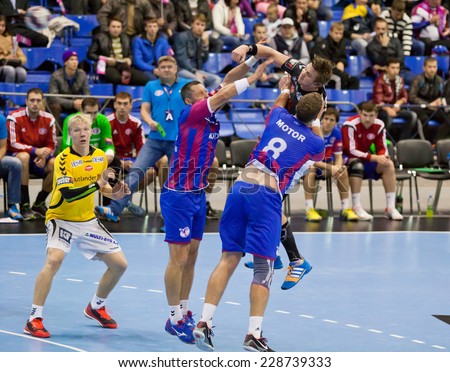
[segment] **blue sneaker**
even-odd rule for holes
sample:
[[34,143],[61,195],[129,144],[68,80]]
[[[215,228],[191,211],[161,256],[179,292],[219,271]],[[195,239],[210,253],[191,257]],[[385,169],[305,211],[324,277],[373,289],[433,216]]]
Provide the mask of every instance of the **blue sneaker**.
[[111,210],[110,207],[96,206],[95,209],[95,211],[108,220],[114,222],[119,222],[120,219],[119,216],[114,215]]
[[196,323],[193,317],[193,313],[190,311],[188,311],[186,316],[185,314],[183,317],[183,318],[185,322],[192,330],[194,330],[196,326]]
[[193,331],[185,321],[184,319],[179,321],[178,321],[177,325],[175,325],[171,324],[170,319],[171,318],[169,318],[166,323],[165,328],[166,332],[167,332],[172,335],[177,336],[182,342],[190,344],[194,344],[195,340],[193,335]]
[[23,221],[24,219],[24,217],[20,213],[16,205],[14,205],[10,207],[7,212],[7,216],[14,220],[19,221]]
[[130,202],[128,206],[127,207],[128,211],[129,211],[134,215],[138,217],[143,217],[147,214],[146,213],[145,209],[137,205]]
[[303,276],[307,274],[311,271],[312,267],[305,259],[302,264],[298,264],[295,262],[290,262],[287,270],[288,270],[285,280],[281,286],[281,290],[286,290],[293,287],[301,280]]
[[[276,270],[281,269],[283,268],[283,264],[280,256],[277,256],[277,257],[274,263],[274,269]],[[249,261],[249,262],[244,263],[245,267],[252,269],[254,268],[254,265],[253,261]]]

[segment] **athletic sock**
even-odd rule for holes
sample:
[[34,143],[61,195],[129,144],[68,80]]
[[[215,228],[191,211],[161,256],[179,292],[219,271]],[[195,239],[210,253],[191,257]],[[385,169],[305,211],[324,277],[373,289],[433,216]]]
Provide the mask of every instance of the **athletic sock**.
[[183,316],[186,315],[187,315],[188,309],[188,300],[181,300],[180,303],[180,308]]
[[360,207],[361,207],[361,197],[360,193],[352,193],[352,202],[353,208]]
[[38,194],[35,202],[36,206],[38,204],[44,203],[46,199],[49,194],[48,192],[41,190]]
[[394,209],[395,207],[395,193],[393,192],[390,192],[386,193],[386,205],[388,209]]
[[29,204],[30,202],[29,192],[29,188],[28,185],[21,185],[21,206],[24,204]]
[[209,303],[205,303],[203,307],[201,318],[201,322],[202,321],[206,322],[209,328],[212,328],[212,320],[214,315],[217,308],[217,306]]
[[289,221],[282,225],[281,241],[289,258],[290,263],[291,262],[300,259],[304,259],[298,250],[292,230],[291,226]]
[[183,318],[181,310],[180,305],[177,305],[173,306],[169,306],[170,314],[169,318],[172,325],[176,325],[178,322],[179,321],[183,319]]
[[91,308],[95,310],[97,310],[104,306],[105,306],[106,300],[105,298],[101,298],[96,295],[95,294],[93,298],[91,301]]
[[342,210],[347,210],[349,207],[349,199],[347,198],[343,199],[341,201],[341,206]]
[[29,321],[31,321],[35,318],[42,318],[43,308],[43,306],[39,306],[39,305],[32,304],[32,306],[30,314]]
[[263,317],[257,316],[250,316],[249,320],[249,324],[248,333],[253,335],[257,339],[261,338],[262,326]]
[[305,208],[307,212],[310,209],[314,208],[313,201],[313,199],[305,199]]

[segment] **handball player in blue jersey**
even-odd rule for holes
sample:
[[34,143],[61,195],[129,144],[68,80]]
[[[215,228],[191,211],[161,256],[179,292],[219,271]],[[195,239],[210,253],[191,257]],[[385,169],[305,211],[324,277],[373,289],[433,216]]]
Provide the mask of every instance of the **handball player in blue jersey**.
[[174,152],[170,166],[168,179],[161,192],[161,208],[166,227],[166,241],[169,245],[170,256],[165,275],[165,285],[170,314],[164,329],[170,334],[175,335],[184,343],[195,343],[192,332],[195,326],[190,310],[184,318],[181,311],[188,309],[188,300],[194,276],[194,268],[205,225],[206,206],[205,189],[208,185],[207,177],[215,155],[215,149],[219,136],[220,125],[216,117],[216,111],[232,98],[246,90],[262,76],[271,60],[268,60],[260,65],[249,78],[243,78],[251,67],[247,64],[241,64],[229,72],[219,88],[209,94],[201,83],[196,81],[188,83],[181,88],[181,96],[187,106],[180,115],[178,132]]
[[312,164],[323,159],[324,151],[324,143],[319,123],[311,127],[312,122],[320,115],[324,108],[324,101],[319,93],[308,94],[300,98],[295,117],[284,108],[288,100],[290,92],[290,82],[287,76],[281,80],[279,85],[282,90],[267,119],[267,125],[244,170],[234,184],[226,202],[219,229],[222,242],[222,256],[208,283],[201,319],[194,331],[196,343],[199,348],[206,351],[212,351],[213,347],[211,339],[212,319],[230,278],[245,253],[253,254],[254,266],[253,279],[250,289],[250,314],[249,327],[243,343],[244,349],[251,351],[268,352],[273,351],[262,336],[262,322],[269,295],[277,251],[280,240],[283,196],[294,186]]
[[[295,114],[295,110],[298,99],[302,96],[316,91],[322,95],[326,105],[326,92],[324,87],[331,78],[334,63],[328,60],[318,57],[314,57],[310,63],[306,65],[295,59],[285,55],[267,46],[259,44],[254,45],[242,45],[232,51],[232,56],[233,60],[239,63],[243,61],[248,53],[255,58],[272,58],[275,65],[281,67],[281,69],[290,74],[292,83],[290,96],[286,106],[290,113]],[[290,261],[286,278],[281,287],[283,289],[289,289],[294,286],[311,270],[312,266],[303,258],[298,249],[295,240],[290,224],[286,216],[283,213],[282,225],[281,242],[285,249]],[[274,269],[281,269],[283,265],[279,255],[274,265]],[[253,269],[253,262],[248,262],[244,265]]]

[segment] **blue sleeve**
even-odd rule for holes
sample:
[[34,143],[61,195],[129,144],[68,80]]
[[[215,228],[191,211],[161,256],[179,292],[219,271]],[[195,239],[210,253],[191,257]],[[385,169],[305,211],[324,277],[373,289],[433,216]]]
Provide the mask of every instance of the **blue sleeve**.
[[5,139],[9,136],[7,134],[6,119],[3,115],[0,114],[0,139]]
[[152,91],[150,83],[147,83],[145,87],[144,88],[142,98],[142,102],[144,102],[151,103],[152,101],[151,96],[152,98]]
[[142,37],[138,37],[133,40],[132,45],[133,56],[134,64],[139,70],[144,71],[153,71],[154,67],[154,66],[149,63],[144,62],[144,55],[142,51],[144,47]]

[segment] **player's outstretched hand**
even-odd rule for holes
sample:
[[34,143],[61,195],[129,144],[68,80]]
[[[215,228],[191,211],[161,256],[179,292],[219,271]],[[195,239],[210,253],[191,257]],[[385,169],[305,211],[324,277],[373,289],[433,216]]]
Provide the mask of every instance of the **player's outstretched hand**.
[[241,45],[232,51],[232,60],[238,63],[241,63],[245,61],[246,55],[249,49],[247,45]]
[[128,185],[122,181],[117,181],[119,182],[116,182],[112,189],[112,198],[116,200],[121,199],[125,196],[131,194],[131,192],[129,189]]
[[291,85],[291,76],[288,74],[286,72],[280,80],[278,84],[280,91],[282,91],[285,89],[289,89],[290,91]]
[[100,187],[101,188],[105,186],[109,183],[107,182],[110,180],[115,180],[116,178],[116,176],[114,171],[112,168],[108,168],[103,171],[99,180],[97,181]]
[[253,75],[258,79],[266,72],[267,68],[273,61],[273,60],[274,59],[270,58],[268,59],[262,63],[259,64],[259,65],[256,69]]

